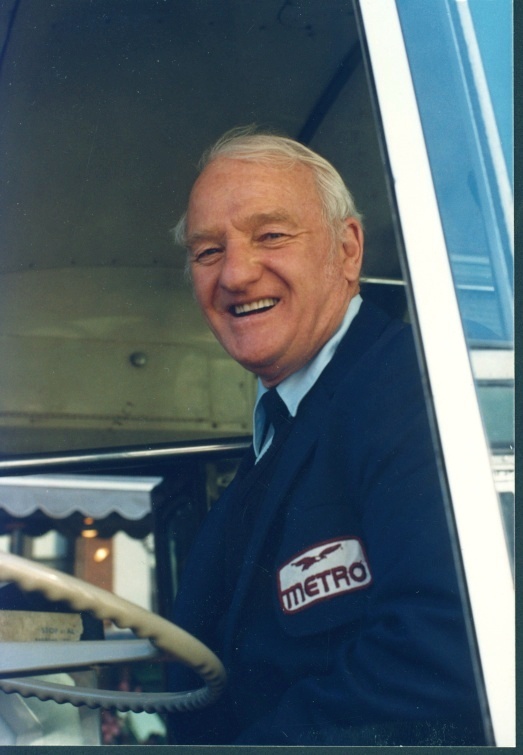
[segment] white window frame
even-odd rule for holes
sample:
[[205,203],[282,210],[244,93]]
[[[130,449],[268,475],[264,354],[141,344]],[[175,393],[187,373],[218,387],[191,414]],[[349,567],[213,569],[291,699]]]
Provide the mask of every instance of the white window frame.
[[514,586],[499,503],[492,475],[489,450],[478,405],[470,359],[465,339],[407,55],[395,0],[359,0],[361,15],[381,118],[418,321],[453,511],[494,738],[496,746],[515,747],[515,631]]

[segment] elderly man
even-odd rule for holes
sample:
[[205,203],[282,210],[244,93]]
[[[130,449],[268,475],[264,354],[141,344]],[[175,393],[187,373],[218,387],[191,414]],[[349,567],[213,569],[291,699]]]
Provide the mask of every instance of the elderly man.
[[[215,336],[234,359],[259,377],[253,443],[230,487],[206,518],[187,565],[176,602],[174,620],[213,648],[226,665],[230,681],[224,699],[205,711],[176,716],[178,742],[199,744],[346,745],[482,744],[484,739],[471,659],[449,535],[411,329],[393,320],[359,296],[359,281],[364,232],[352,199],[337,171],[319,155],[287,138],[235,131],[221,139],[205,156],[202,170],[192,190],[187,212],[176,228],[178,240],[186,246],[196,298]],[[189,673],[179,668],[172,671],[173,689],[190,687]]]

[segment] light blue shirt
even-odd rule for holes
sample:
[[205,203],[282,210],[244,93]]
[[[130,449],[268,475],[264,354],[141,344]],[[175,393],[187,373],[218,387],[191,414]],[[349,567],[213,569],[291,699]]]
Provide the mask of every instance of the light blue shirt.
[[[332,359],[338,345],[358,312],[362,302],[362,297],[358,293],[350,302],[346,313],[339,327],[330,339],[315,356],[302,368],[281,382],[276,389],[286,406],[291,416],[295,417],[299,406],[302,400],[316,382],[322,372]],[[272,426],[270,427],[262,447],[260,448],[262,434],[265,426],[265,412],[260,402],[261,397],[268,390],[259,379],[257,395],[253,416],[253,446],[257,462],[271,444],[274,433]]]

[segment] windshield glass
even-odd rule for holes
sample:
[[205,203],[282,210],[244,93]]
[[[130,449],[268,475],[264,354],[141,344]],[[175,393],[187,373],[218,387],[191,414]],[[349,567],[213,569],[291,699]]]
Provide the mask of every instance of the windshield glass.
[[413,0],[400,0],[398,6],[417,99],[463,327],[469,349],[485,431],[490,445],[493,474],[500,495],[509,545],[514,542],[514,420],[513,309],[513,253],[512,2],[501,0],[495,6],[496,20],[492,23],[493,4],[474,0],[467,2],[432,3],[420,15]]
[[[439,205],[466,336],[471,346],[496,343],[511,344],[513,336],[512,309],[513,275],[512,223],[512,188],[509,177],[512,149],[511,114],[511,2],[506,0],[495,5],[501,13],[489,28],[489,46],[484,45],[484,25],[490,14],[484,12],[489,3],[464,3],[433,4],[422,14],[415,14],[411,0],[401,0],[399,7]],[[502,50],[502,55],[493,61],[492,49],[495,39],[495,51]]]

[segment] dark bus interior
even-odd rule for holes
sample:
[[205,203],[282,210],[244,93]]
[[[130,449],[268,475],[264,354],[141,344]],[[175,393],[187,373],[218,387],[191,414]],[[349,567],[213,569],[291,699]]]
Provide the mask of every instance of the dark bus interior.
[[199,0],[133,0],[61,0],[44,4],[31,0],[9,0],[0,13],[2,41],[0,84],[1,195],[2,249],[0,260],[0,341],[6,367],[0,378],[0,455],[11,455],[249,435],[253,377],[229,362],[203,324],[183,275],[184,252],[173,245],[170,230],[183,212],[200,153],[229,128],[251,124],[302,140],[334,163],[353,192],[367,228],[363,291],[395,314],[406,315],[405,295],[381,153],[353,6],[345,0],[262,0],[258,2]]

